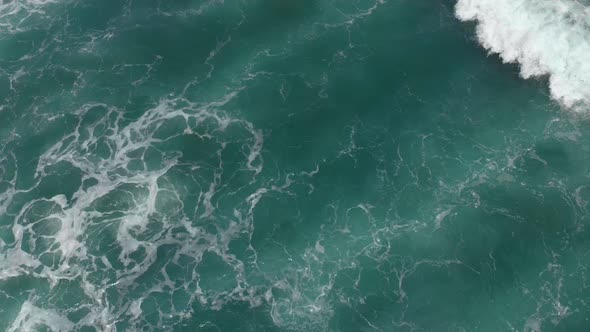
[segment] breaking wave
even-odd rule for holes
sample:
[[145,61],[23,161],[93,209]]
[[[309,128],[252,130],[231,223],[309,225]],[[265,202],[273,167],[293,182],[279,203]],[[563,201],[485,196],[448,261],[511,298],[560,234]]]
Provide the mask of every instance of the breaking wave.
[[589,110],[590,102],[590,24],[590,6],[576,0],[459,0],[456,6],[456,16],[463,21],[477,21],[477,36],[480,43],[490,52],[499,54],[505,63],[519,63],[522,77],[529,78],[545,76],[549,77],[549,86],[552,97],[567,108],[579,111]]

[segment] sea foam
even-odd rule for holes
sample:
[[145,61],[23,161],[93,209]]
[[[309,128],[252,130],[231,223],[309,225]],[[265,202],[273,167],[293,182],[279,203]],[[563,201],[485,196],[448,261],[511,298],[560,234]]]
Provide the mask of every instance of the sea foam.
[[458,0],[455,14],[461,21],[477,21],[477,39],[491,53],[498,53],[505,63],[519,63],[522,77],[527,78],[546,76],[549,80],[549,86],[552,97],[565,107],[579,112],[590,111],[590,7],[577,0]]

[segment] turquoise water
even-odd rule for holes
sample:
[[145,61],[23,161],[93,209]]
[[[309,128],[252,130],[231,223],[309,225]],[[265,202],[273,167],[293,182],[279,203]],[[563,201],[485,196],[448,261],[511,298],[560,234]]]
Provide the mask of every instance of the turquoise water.
[[590,110],[590,30],[590,11],[584,1],[391,0],[115,1],[26,0],[3,2],[0,12],[0,331],[589,331],[590,308],[590,210],[590,127],[586,115]]

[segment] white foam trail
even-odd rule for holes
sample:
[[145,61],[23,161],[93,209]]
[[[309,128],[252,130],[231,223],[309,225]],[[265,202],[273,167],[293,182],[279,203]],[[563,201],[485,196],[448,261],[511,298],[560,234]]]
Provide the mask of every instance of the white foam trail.
[[549,76],[549,85],[552,97],[566,107],[578,111],[590,111],[590,8],[575,0],[458,0],[456,7],[456,16],[463,21],[477,21],[477,35],[481,44],[492,53],[498,53],[504,62],[520,64],[522,78],[527,78],[545,76]]
[[51,331],[62,332],[73,330],[74,324],[65,317],[62,316],[54,310],[48,310],[37,307],[28,301],[25,301],[21,307],[21,309],[17,317],[8,330],[9,332],[24,331],[33,331],[38,330],[40,326],[44,326],[49,327]]
[[19,8],[25,6],[31,7],[34,6],[41,6],[57,2],[57,0],[6,0],[2,1],[0,0],[0,9],[13,9],[18,7]]
[[[101,331],[115,331],[115,322],[126,317],[134,327],[143,324],[141,302],[153,292],[170,292],[179,288],[167,275],[166,269],[161,270],[163,281],[149,281],[140,297],[126,296],[121,305],[113,305],[113,291],[123,295],[156,262],[158,246],[177,245],[179,254],[170,264],[179,265],[180,254],[192,258],[197,266],[207,252],[215,254],[236,273],[235,285],[228,284],[224,291],[201,285],[191,301],[197,300],[214,308],[221,308],[226,302],[241,300],[260,306],[262,296],[245,279],[244,264],[230,252],[230,241],[252,230],[252,211],[240,215],[240,219],[226,224],[217,221],[215,233],[200,227],[200,219],[206,217],[218,221],[226,218],[214,198],[223,194],[222,177],[224,171],[223,152],[228,144],[241,145],[244,152],[242,163],[247,176],[256,177],[263,169],[262,153],[264,135],[249,122],[232,117],[220,109],[237,95],[239,90],[227,94],[222,100],[198,105],[182,98],[165,99],[133,121],[124,121],[122,110],[105,104],[89,103],[77,110],[79,122],[74,131],[49,148],[40,156],[35,175],[36,181],[32,188],[17,190],[15,181],[18,168],[14,156],[5,153],[0,160],[0,175],[9,189],[0,195],[0,211],[6,211],[15,195],[24,193],[36,187],[45,179],[53,176],[53,166],[66,163],[83,173],[82,182],[89,181],[70,196],[61,194],[48,198],[37,198],[23,205],[14,216],[12,231],[15,240],[11,243],[0,243],[0,280],[28,275],[47,280],[51,288],[59,286],[62,280],[70,280],[77,284],[85,299],[80,305],[89,311],[79,322],[67,321],[67,310],[31,299],[25,303],[10,328],[15,331],[33,330],[37,325],[45,325],[56,331],[67,331],[84,326],[92,326]],[[146,151],[156,150],[159,144],[178,137],[192,135],[215,141],[218,164],[210,166],[181,159],[182,152],[167,150],[159,162],[148,163],[144,158]],[[174,172],[190,170],[188,185],[193,181],[196,188],[210,188],[200,192],[194,216],[183,214],[182,205],[190,200],[172,181]],[[101,234],[96,225],[118,225],[108,231],[115,237],[116,245],[110,245],[119,255],[114,260],[98,250],[95,241]],[[123,204],[100,208],[101,201],[112,199],[123,192],[130,200],[121,199]],[[191,311],[183,308],[159,314],[167,319],[189,315]],[[243,130],[243,134],[238,136],[223,132],[230,128]],[[287,179],[284,186],[271,187],[268,191],[282,191],[292,182]],[[184,227],[190,234],[167,232],[172,228]],[[38,227],[42,222],[52,222],[57,229]],[[248,210],[252,203],[245,199],[242,209]],[[52,263],[42,259],[43,255],[55,257]],[[167,202],[181,208],[167,208]],[[114,263],[123,264],[120,268],[112,267]],[[204,166],[213,167],[208,173]],[[41,242],[52,244],[43,247]],[[146,255],[138,258],[138,252]]]
[[60,0],[24,0],[4,1],[0,0],[0,34],[11,34],[25,31],[29,29],[28,25],[32,24],[37,27],[40,23],[39,18],[44,17],[46,14],[44,8],[50,4],[58,2]]

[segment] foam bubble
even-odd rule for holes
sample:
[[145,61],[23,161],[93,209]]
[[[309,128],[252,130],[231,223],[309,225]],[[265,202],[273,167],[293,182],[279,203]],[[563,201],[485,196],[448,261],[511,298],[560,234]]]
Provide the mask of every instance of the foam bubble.
[[54,310],[48,310],[40,308],[34,305],[29,301],[25,301],[21,307],[19,314],[7,331],[32,331],[37,330],[42,326],[46,326],[52,331],[69,331],[73,330],[74,324],[65,317],[61,315]]
[[[74,323],[67,321],[68,310],[30,297],[12,324],[12,330],[32,330],[39,326],[46,326],[55,331],[91,326],[99,330],[112,330],[116,322],[124,317],[135,327],[155,324],[162,330],[169,320],[190,315],[191,304],[159,312],[162,322],[150,323],[143,320],[142,305],[144,299],[153,300],[151,293],[167,294],[172,298],[177,290],[190,293],[191,283],[198,279],[202,284],[190,301],[197,300],[213,308],[221,308],[226,302],[239,300],[258,307],[263,301],[255,286],[250,286],[245,278],[244,265],[230,250],[230,242],[252,230],[252,207],[265,191],[280,191],[292,184],[288,178],[284,185],[267,189],[251,188],[253,192],[244,192],[238,220],[224,214],[224,209],[218,209],[217,197],[225,190],[222,184],[226,154],[238,148],[243,151],[241,172],[250,177],[256,177],[263,169],[262,150],[265,136],[248,121],[232,117],[220,108],[236,96],[238,91],[229,93],[220,100],[205,104],[197,104],[182,98],[163,99],[136,119],[123,119],[123,110],[105,104],[89,103],[74,111],[80,120],[74,130],[45,151],[39,158],[32,187],[19,190],[10,182],[12,158],[8,155],[0,161],[0,169],[6,177],[9,190],[0,195],[0,210],[10,207],[15,195],[33,190],[41,183],[55,176],[55,165],[62,165],[79,170],[81,175],[80,184],[76,192],[31,200],[18,209],[12,226],[13,243],[0,244],[3,254],[0,258],[0,280],[26,275],[46,280],[54,292],[58,292],[66,279],[86,297],[80,304],[85,309],[84,317]],[[158,258],[158,247],[173,245],[178,253],[168,262],[171,266],[192,265],[195,269],[204,259],[228,266],[228,283],[221,288],[207,287],[208,276],[195,274],[187,278],[177,275],[169,276],[167,268],[160,268],[159,278],[137,283],[137,279],[154,266]],[[186,138],[195,137],[211,143],[210,152],[216,162],[210,166],[182,156],[191,150],[169,149],[164,153],[158,146],[182,136]],[[191,202],[187,190],[201,190],[193,215],[182,206]],[[200,227],[205,216],[219,220],[230,219],[229,223],[217,222],[213,231]],[[139,293],[120,299],[123,310],[117,310],[113,293],[124,294],[137,287]],[[177,176],[185,179],[180,186]],[[106,254],[101,248],[111,248]],[[33,319],[30,312],[39,313]]]
[[552,97],[567,108],[579,111],[590,111],[590,62],[588,61],[590,53],[590,8],[577,1],[551,0],[459,0],[456,6],[456,16],[463,21],[477,21],[477,36],[481,44],[492,53],[498,53],[504,62],[520,64],[522,78],[547,76]]

